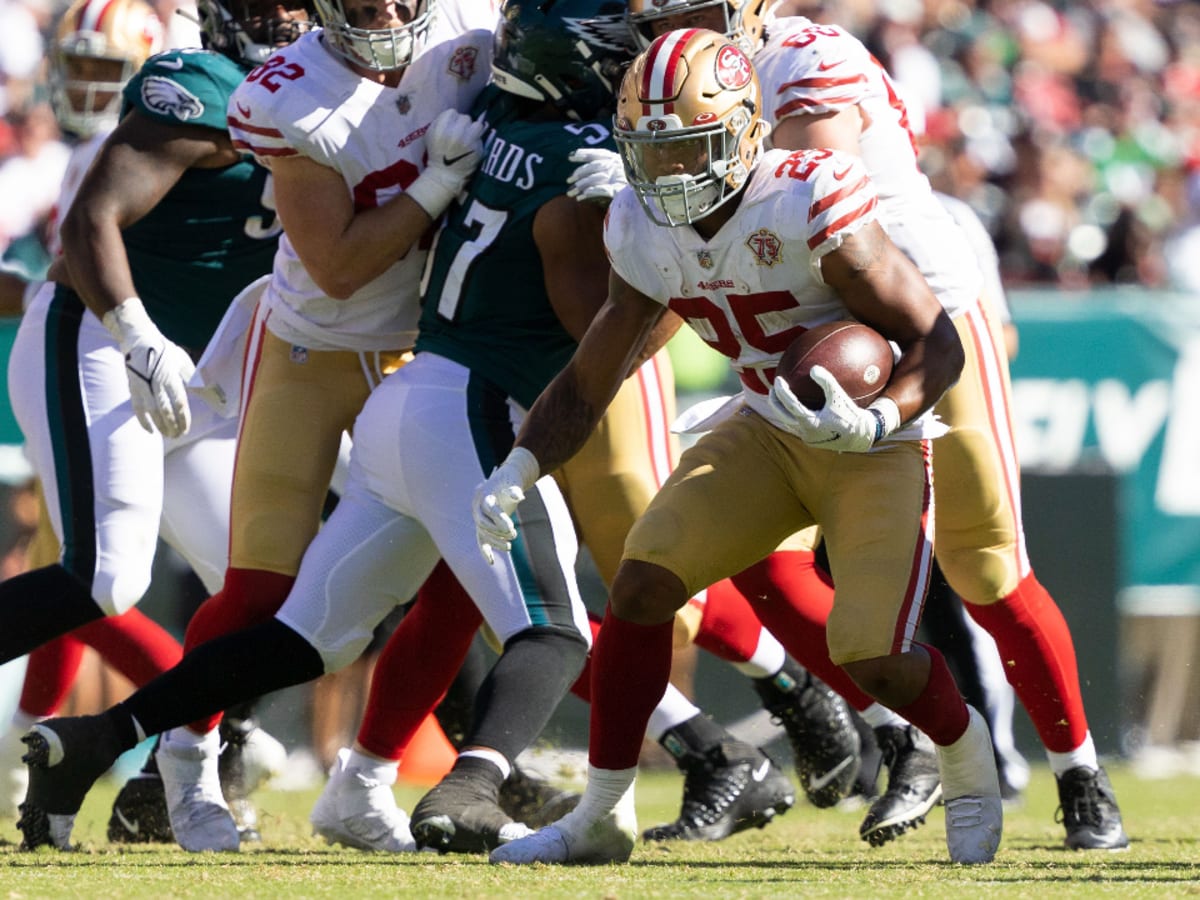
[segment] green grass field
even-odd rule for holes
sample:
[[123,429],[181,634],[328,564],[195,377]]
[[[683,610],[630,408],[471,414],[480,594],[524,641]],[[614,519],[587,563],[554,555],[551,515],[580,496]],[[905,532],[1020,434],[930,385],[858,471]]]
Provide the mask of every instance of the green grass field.
[[[968,869],[947,863],[940,808],[931,814],[925,827],[884,848],[872,849],[856,838],[861,812],[821,811],[801,805],[768,827],[713,844],[640,844],[629,864],[591,868],[488,866],[485,857],[370,854],[330,847],[310,836],[306,817],[317,791],[261,794],[263,842],[231,855],[190,855],[174,848],[114,849],[103,836],[114,788],[104,783],[92,791],[74,832],[82,850],[72,853],[18,851],[15,824],[0,822],[0,897],[175,898],[275,897],[648,898],[891,897],[970,898],[987,894],[1008,897],[1200,897],[1200,778],[1141,782],[1119,768],[1110,769],[1134,846],[1125,852],[1080,854],[1061,849],[1062,829],[1053,821],[1057,802],[1049,770],[1038,768],[1023,805],[1007,814],[1004,841],[995,864]],[[639,814],[643,827],[674,817],[682,782],[675,774],[649,773],[639,781]],[[400,787],[400,802],[409,809],[423,792],[418,788]]]

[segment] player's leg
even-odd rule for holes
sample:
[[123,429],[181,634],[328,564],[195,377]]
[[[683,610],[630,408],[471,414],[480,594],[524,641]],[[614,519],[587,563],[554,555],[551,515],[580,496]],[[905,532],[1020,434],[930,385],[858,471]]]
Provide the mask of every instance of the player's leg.
[[[625,381],[586,445],[555,474],[566,496],[583,542],[588,546],[605,585],[611,585],[620,564],[627,533],[670,474],[678,457],[678,440],[669,430],[675,415],[674,379],[668,355],[663,350]],[[648,722],[647,737],[659,743],[672,757],[685,777],[683,806],[677,820],[646,830],[647,839],[718,839],[751,827],[761,826],[794,804],[794,790],[785,775],[760,749],[739,740],[686,699],[677,689],[669,688]],[[745,642],[773,641],[745,607]],[[753,646],[746,656],[734,661],[745,663],[754,655]],[[677,635],[683,634],[681,619]]]
[[115,757],[147,736],[161,733],[256,696],[306,681],[350,663],[368,645],[375,626],[397,602],[397,596],[408,596],[436,563],[436,550],[423,529],[364,494],[351,489],[307,553],[295,588],[276,619],[208,642],[185,656],[180,664],[101,715],[53,720],[36,726],[29,736],[31,777],[30,800],[35,813],[25,831],[27,844],[67,845],[74,816],[92,783],[110,767]]
[[756,425],[769,429],[765,422],[740,417],[720,424],[682,455],[679,466],[632,529],[626,543],[626,556],[613,585],[611,601],[593,651],[588,783],[581,805],[563,819],[528,838],[494,850],[492,860],[516,862],[598,862],[628,858],[637,831],[632,791],[645,727],[668,682],[675,613],[696,591],[748,565],[789,534],[812,521],[792,492],[769,442],[751,438]]
[[989,309],[981,305],[955,319],[968,358],[959,381],[939,403],[936,410],[952,431],[934,444],[938,489],[938,559],[950,585],[966,602],[968,612],[995,639],[1008,679],[1037,729],[1058,782],[1068,846],[1077,849],[1114,849],[1128,844],[1112,788],[1098,761],[1086,719],[1071,634],[1059,608],[1031,570],[1022,528],[1019,473],[1010,415],[1008,374],[999,328]]
[[[590,637],[573,570],[577,547],[574,528],[556,484],[548,477],[537,484],[520,509],[521,535],[512,551],[490,567],[480,554],[468,515],[475,486],[511,449],[515,408],[510,399],[485,380],[446,358],[422,354],[379,389],[396,397],[397,416],[361,418],[356,426],[356,440],[380,451],[359,456],[367,483],[423,521],[453,572],[474,599],[504,651],[483,682],[473,722],[453,771],[422,799],[413,812],[413,832],[419,844],[443,850],[480,850],[520,832],[498,806],[498,791],[518,754],[536,739],[583,666]],[[385,452],[397,460],[392,466],[374,464]],[[402,478],[386,477],[397,470]]]
[[127,610],[139,600],[149,583],[162,493],[162,436],[145,432],[132,414],[123,357],[107,332],[76,295],[47,283],[38,293],[21,324],[9,364],[10,396],[36,471],[41,479],[51,521],[62,547],[59,560],[0,583],[0,661],[8,661],[80,625]]
[[946,838],[952,861],[970,863],[990,861],[1000,842],[1002,811],[998,780],[986,723],[966,705],[940,653],[914,641],[932,563],[933,534],[932,467],[928,443],[900,442],[870,454],[840,454],[828,475],[816,515],[823,527],[836,594],[827,625],[830,654],[864,691],[926,733],[936,745],[946,808]]
[[[754,608],[769,630],[782,636],[789,652],[799,658],[808,669],[830,685],[866,722],[881,753],[888,773],[885,791],[873,800],[859,829],[861,838],[877,847],[922,824],[927,813],[942,798],[935,748],[926,735],[863,691],[829,655],[826,625],[834,600],[833,583],[825,565],[819,564],[809,539],[793,537],[781,548],[732,578],[745,597],[756,597]],[[835,751],[828,758],[839,758]]]

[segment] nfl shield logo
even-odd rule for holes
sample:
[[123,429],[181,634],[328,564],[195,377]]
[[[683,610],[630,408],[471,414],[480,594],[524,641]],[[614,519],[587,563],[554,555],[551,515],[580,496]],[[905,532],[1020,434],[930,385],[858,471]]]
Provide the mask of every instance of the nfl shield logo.
[[290,361],[295,364],[302,365],[307,363],[308,359],[308,349],[302,346],[297,345],[293,345],[290,350]]
[[398,97],[395,102],[396,107],[401,115],[406,115],[410,112],[411,106],[411,100],[409,95],[403,94]]
[[700,266],[705,269],[711,269],[714,264],[710,250],[697,250],[697,259]]

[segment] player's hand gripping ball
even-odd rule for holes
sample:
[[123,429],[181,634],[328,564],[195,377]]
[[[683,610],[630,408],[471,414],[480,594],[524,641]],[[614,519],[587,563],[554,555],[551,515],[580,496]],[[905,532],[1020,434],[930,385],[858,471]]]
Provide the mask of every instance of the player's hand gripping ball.
[[777,374],[785,379],[797,399],[811,410],[820,410],[826,402],[824,390],[809,376],[813,365],[822,367],[832,374],[849,397],[862,408],[868,406],[886,386],[891,375],[894,358],[891,346],[885,338],[869,326],[858,322],[845,320],[832,322],[806,330],[787,347],[778,363]]

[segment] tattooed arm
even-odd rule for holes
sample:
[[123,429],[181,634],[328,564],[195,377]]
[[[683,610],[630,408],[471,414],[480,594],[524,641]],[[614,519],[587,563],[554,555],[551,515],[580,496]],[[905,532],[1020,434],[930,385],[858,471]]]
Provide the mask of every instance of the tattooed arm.
[[547,387],[532,407],[517,438],[517,446],[524,447],[536,457],[542,472],[553,472],[573,456],[589,437],[625,378],[641,358],[643,349],[664,308],[636,290],[614,273],[609,274],[609,296],[589,326],[571,360]]
[[821,262],[822,278],[836,291],[854,317],[871,326],[900,347],[902,354],[884,393],[898,405],[901,422],[908,422],[933,405],[959,377],[965,356],[955,327],[913,263],[895,246],[877,223],[871,223],[843,241],[840,247],[826,255]]

